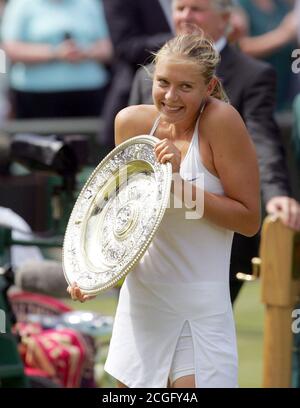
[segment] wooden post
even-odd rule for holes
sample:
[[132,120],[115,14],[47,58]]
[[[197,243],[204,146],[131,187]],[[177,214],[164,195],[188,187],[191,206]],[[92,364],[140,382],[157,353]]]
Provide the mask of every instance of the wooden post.
[[299,293],[299,277],[295,274],[296,250],[295,239],[296,235],[291,229],[286,227],[278,220],[274,220],[270,217],[267,217],[263,225],[260,252],[261,262],[262,296],[262,301],[265,305],[264,342],[264,352],[263,387],[291,387],[293,334],[292,329],[292,312],[298,299]]

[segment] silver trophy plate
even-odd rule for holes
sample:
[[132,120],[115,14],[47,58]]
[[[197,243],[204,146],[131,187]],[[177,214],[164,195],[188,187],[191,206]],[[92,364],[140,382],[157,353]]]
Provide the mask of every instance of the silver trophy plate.
[[66,280],[70,285],[75,281],[84,293],[92,295],[112,287],[132,269],[141,258],[149,245],[163,217],[169,198],[172,175],[171,163],[161,164],[157,162],[154,151],[154,146],[160,140],[151,136],[143,135],[129,139],[112,150],[95,169],[84,186],[73,208],[65,234],[63,249],[63,267]]

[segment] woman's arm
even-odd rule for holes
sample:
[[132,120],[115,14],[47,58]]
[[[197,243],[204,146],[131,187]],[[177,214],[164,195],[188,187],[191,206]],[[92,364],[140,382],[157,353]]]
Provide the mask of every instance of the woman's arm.
[[113,55],[113,49],[111,41],[108,39],[103,39],[97,41],[84,51],[84,57],[87,59],[91,59],[105,64],[111,62]]
[[12,62],[21,62],[31,64],[43,63],[57,60],[70,62],[73,63],[89,59],[98,61],[102,63],[108,63],[112,60],[113,52],[112,46],[109,39],[96,41],[96,42],[86,49],[80,49],[73,40],[68,40],[62,42],[62,43],[55,47],[48,44],[32,44],[27,42],[13,41],[6,42],[2,45],[8,56]]
[[33,44],[16,41],[4,42],[3,47],[7,54],[9,58],[12,62],[37,63],[49,62],[54,59],[54,48],[47,44]]
[[[186,207],[197,209],[202,208],[202,201],[204,195],[204,217],[219,226],[247,236],[252,236],[258,231],[260,224],[260,200],[259,173],[255,150],[242,120],[234,108],[226,104],[220,104],[217,108],[207,107],[214,110],[201,129],[210,135],[210,144],[215,168],[224,189],[224,196],[204,191],[190,182],[183,181],[183,189],[174,188],[174,194],[185,203]],[[159,146],[156,151],[160,162],[170,161],[173,167],[173,171],[178,172],[178,157],[175,146],[169,141],[164,140],[157,145],[169,144],[169,150],[164,145],[165,153],[161,156]],[[205,112],[207,118],[208,112]]]
[[297,17],[295,12],[291,12],[286,15],[279,26],[272,30],[264,34],[259,35],[255,36],[245,36],[239,39],[238,43],[241,50],[247,54],[253,57],[258,58],[265,57],[275,52],[282,47],[291,42],[296,40],[297,36]]
[[215,222],[219,225],[248,236],[254,235],[258,231],[260,224],[260,193],[258,164],[255,149],[239,114],[234,108],[223,103],[219,108],[215,118],[210,119],[212,129],[211,146],[215,168],[223,186],[225,196],[220,196],[205,192],[204,199],[204,217]]
[[53,46],[48,44],[32,44],[27,42],[17,41],[8,41],[3,43],[3,47],[12,62],[21,62],[29,64],[34,64],[50,62],[56,60],[65,61],[73,63],[80,61],[84,58],[84,54],[76,45],[72,40],[66,40],[57,46]]

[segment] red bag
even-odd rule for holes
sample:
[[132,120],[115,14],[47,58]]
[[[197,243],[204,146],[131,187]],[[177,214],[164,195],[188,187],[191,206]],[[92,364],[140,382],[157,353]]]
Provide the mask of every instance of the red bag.
[[79,387],[82,377],[86,356],[86,345],[84,339],[79,333],[67,328],[51,330],[44,330],[37,324],[17,323],[17,329],[22,339],[22,346],[21,353],[25,367],[25,371],[29,374],[34,370],[40,370],[50,378],[64,387]]

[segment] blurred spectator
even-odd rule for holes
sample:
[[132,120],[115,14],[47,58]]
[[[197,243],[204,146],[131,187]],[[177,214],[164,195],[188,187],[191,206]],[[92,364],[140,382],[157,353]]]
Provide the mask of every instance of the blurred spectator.
[[128,100],[132,82],[135,72],[140,64],[145,64],[152,52],[158,50],[171,36],[170,18],[167,18],[168,14],[168,7],[171,12],[171,0],[103,0],[105,13],[116,55],[116,59],[113,68],[114,72],[112,84],[105,102],[105,108],[103,112],[104,124],[104,128],[101,137],[103,143],[110,147],[114,147],[114,120],[117,113],[128,104]]
[[4,13],[2,25],[3,45],[12,64],[10,74],[10,82],[13,93],[13,100],[16,118],[64,117],[81,116],[94,116],[99,115],[109,77],[104,64],[108,63],[112,56],[112,48],[108,33],[101,2],[97,0],[9,0]]
[[239,47],[246,53],[254,57],[263,59],[271,64],[276,70],[278,79],[277,94],[277,110],[290,109],[292,99],[295,93],[296,78],[293,74],[291,68],[292,61],[291,57],[292,51],[295,47],[297,21],[296,16],[293,12],[293,1],[285,0],[238,0],[239,4],[245,12],[244,19],[245,17],[246,35],[239,40]]

